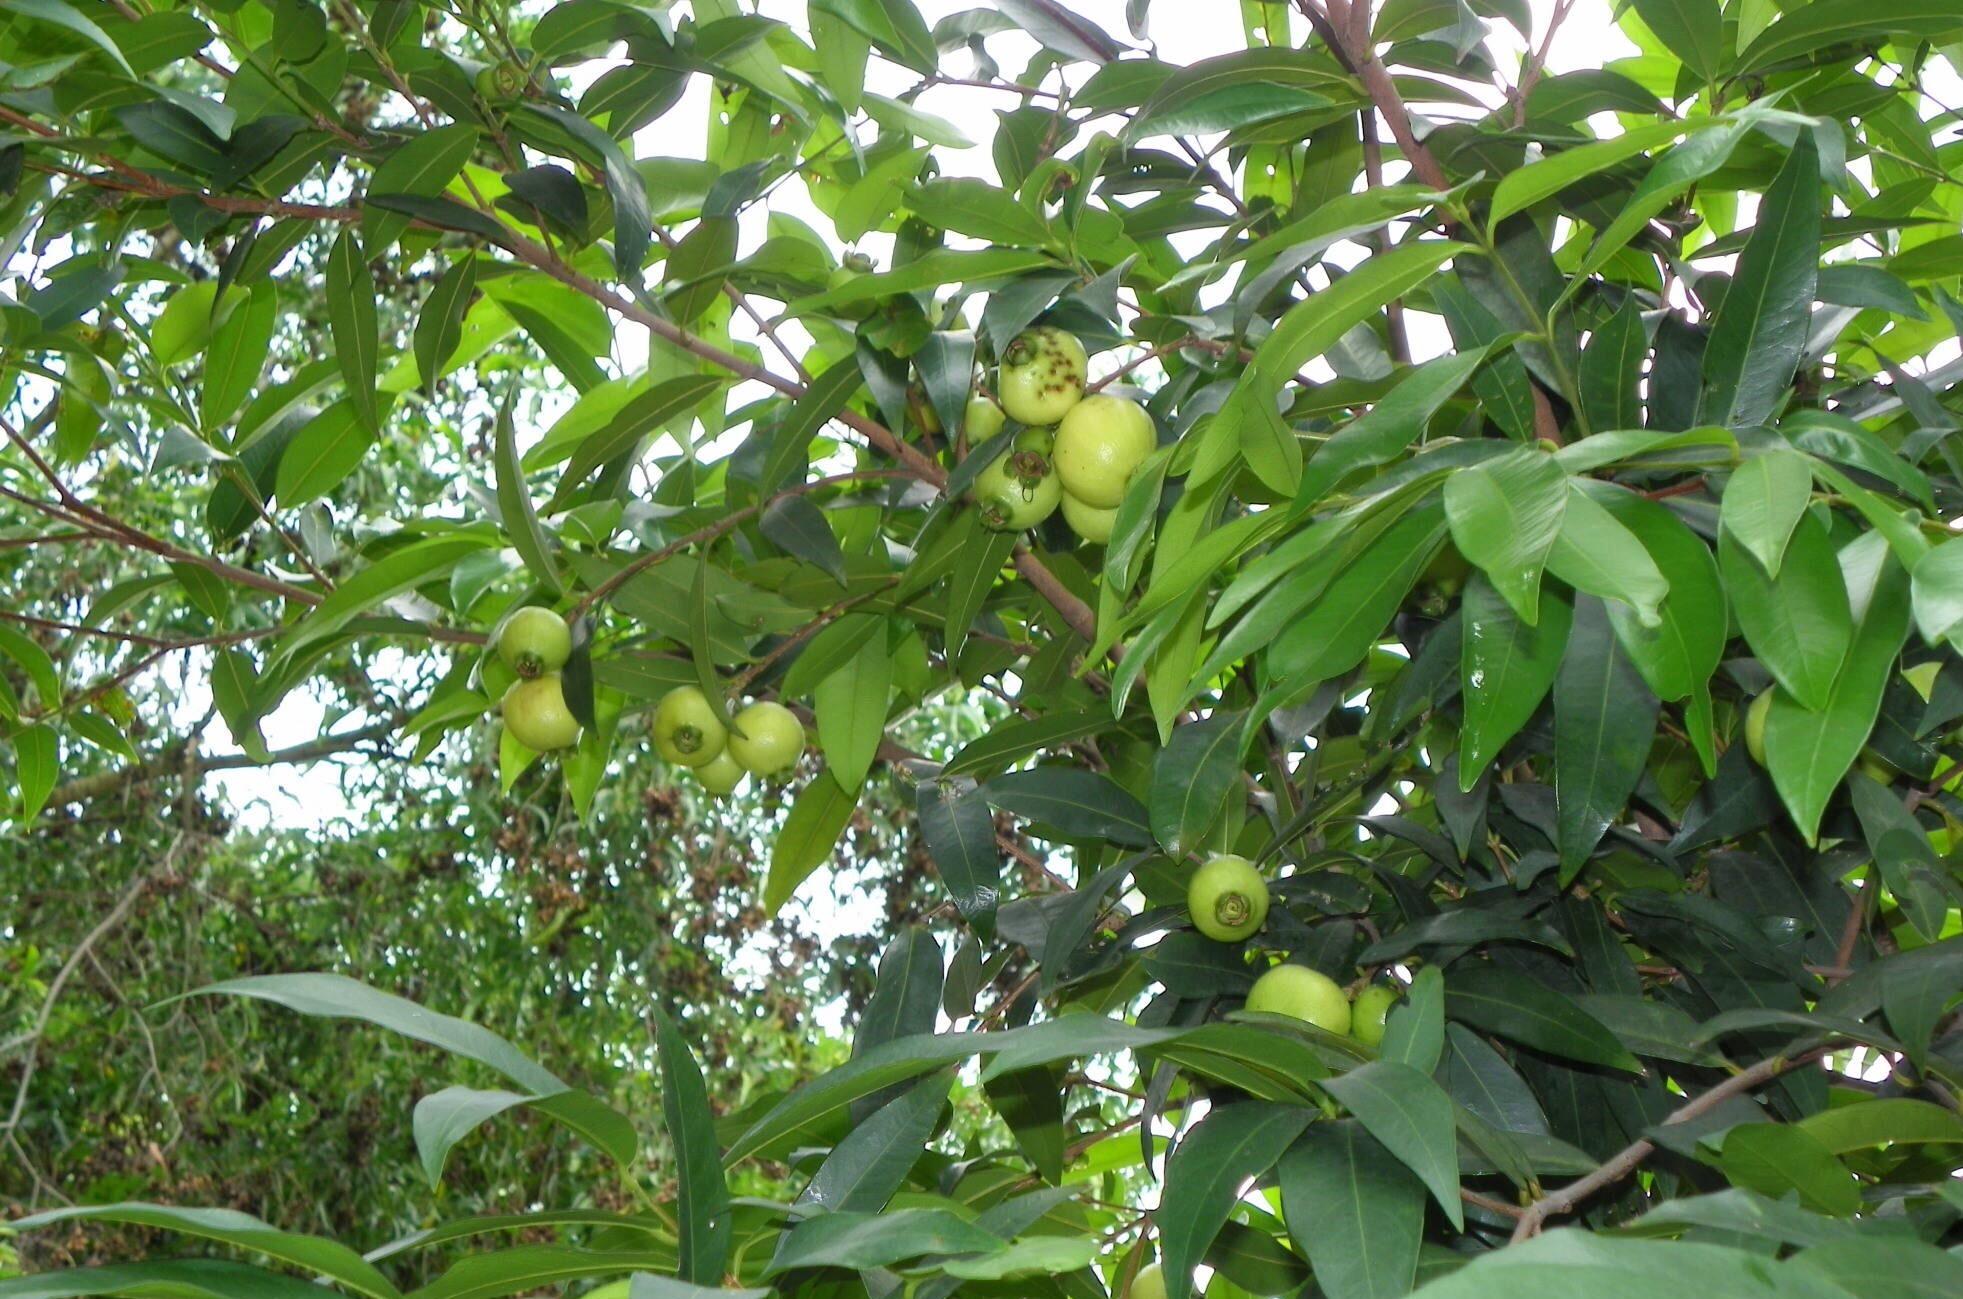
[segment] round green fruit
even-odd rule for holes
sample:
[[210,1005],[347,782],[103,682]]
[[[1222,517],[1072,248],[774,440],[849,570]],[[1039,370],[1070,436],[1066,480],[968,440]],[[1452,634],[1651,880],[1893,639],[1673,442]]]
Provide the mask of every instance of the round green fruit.
[[1399,992],[1389,984],[1376,983],[1365,987],[1358,995],[1352,1007],[1351,1035],[1365,1045],[1375,1047],[1381,1044],[1385,1034],[1387,1016],[1399,999]]
[[1080,341],[1066,331],[1046,326],[1024,331],[1005,349],[998,372],[997,397],[1005,414],[1028,426],[1055,424],[1082,399],[1087,376],[1087,355]]
[[711,761],[694,768],[694,773],[702,785],[711,793],[720,797],[731,794],[746,773],[726,748]]
[[489,102],[494,102],[516,98],[524,89],[528,80],[527,69],[521,64],[511,60],[505,60],[496,64],[484,67],[475,76],[474,87],[480,97]]
[[1157,1264],[1150,1264],[1140,1269],[1134,1278],[1129,1291],[1130,1299],[1166,1299],[1167,1290],[1161,1267]]
[[1061,504],[1064,519],[1074,532],[1085,541],[1100,545],[1108,542],[1114,531],[1118,512],[1117,507],[1101,508],[1084,502],[1065,491]]
[[1764,766],[1766,762],[1765,733],[1775,688],[1770,687],[1754,698],[1747,710],[1744,726],[1744,736],[1748,754],[1757,765]]
[[1248,1011],[1290,1016],[1337,1034],[1348,1034],[1351,1023],[1351,1007],[1340,986],[1319,972],[1304,966],[1286,964],[1272,968],[1258,979],[1248,994],[1245,1007]]
[[701,767],[713,761],[724,752],[728,732],[715,707],[698,687],[681,685],[667,693],[656,707],[653,726],[656,749],[664,760],[682,766]]
[[1269,908],[1269,891],[1265,880],[1247,859],[1232,854],[1214,857],[1195,872],[1189,884],[1188,908],[1195,927],[1207,937],[1222,942],[1239,942],[1261,929]]
[[986,526],[999,531],[1019,531],[1036,526],[1056,510],[1064,494],[1048,454],[1048,438],[1045,430],[1026,430],[1013,440],[1010,450],[994,459],[977,474],[972,490]]
[[561,669],[570,657],[572,645],[570,629],[564,619],[550,610],[537,606],[525,606],[515,610],[500,624],[496,636],[498,656],[521,677],[530,678]]
[[728,741],[729,754],[746,770],[761,777],[775,776],[790,771],[802,755],[806,739],[802,725],[790,710],[775,702],[761,701],[750,705],[736,715]]
[[566,704],[559,674],[553,671],[528,680],[519,680],[508,688],[503,696],[502,709],[506,727],[517,740],[532,750],[544,752],[568,748],[576,742],[581,727]]
[[1006,416],[998,405],[986,396],[977,394],[971,397],[964,410],[964,430],[971,445],[977,445],[998,433],[1006,421]]
[[1066,492],[1097,508],[1113,508],[1120,504],[1132,475],[1157,447],[1156,434],[1151,418],[1140,405],[1122,398],[1099,394],[1076,403],[1062,418],[1056,433],[1055,462]]

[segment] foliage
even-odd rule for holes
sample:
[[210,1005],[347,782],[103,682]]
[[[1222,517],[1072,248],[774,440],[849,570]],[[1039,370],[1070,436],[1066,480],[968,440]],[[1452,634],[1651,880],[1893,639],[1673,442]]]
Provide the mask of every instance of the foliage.
[[[1963,715],[1963,552],[1953,387],[1963,201],[1929,90],[1963,25],[1955,0],[1636,3],[1620,16],[1642,58],[1556,76],[1524,5],[1245,4],[1246,50],[1190,63],[1142,48],[1151,6],[1131,2],[1129,42],[1046,0],[925,22],[907,0],[815,0],[799,28],[708,0],[673,9],[571,0],[541,12],[294,0],[160,11],[7,0],[9,244],[29,268],[7,326],[6,552],[25,574],[72,545],[113,550],[128,577],[0,618],[16,835],[170,759],[131,744],[128,686],[187,654],[246,761],[278,759],[263,734],[290,699],[328,699],[418,754],[495,733],[501,786],[556,789],[584,816],[651,759],[643,723],[672,689],[698,687],[744,742],[744,705],[789,704],[812,739],[758,892],[763,910],[835,887],[826,867],[866,792],[907,780],[935,908],[888,945],[846,1061],[791,1046],[772,1072],[718,1038],[714,991],[642,965],[659,1100],[568,1079],[506,1038],[540,1013],[296,969],[224,979],[191,996],[216,1025],[273,1007],[339,1021],[317,1043],[391,1032],[454,1056],[404,1116],[431,1179],[480,1127],[530,1123],[583,1152],[511,1215],[440,1217],[393,1243],[312,1233],[286,1216],[129,1201],[52,1208],[14,1223],[23,1234],[96,1223],[185,1233],[215,1254],[0,1281],[0,1293],[358,1294],[393,1299],[427,1250],[452,1260],[421,1296],[575,1292],[1125,1296],[1150,1259],[1168,1297],[1302,1294],[1901,1294],[1957,1291],[1959,1076],[1955,725]],[[1305,1020],[1242,1009],[1256,976],[1278,960],[1400,994],[1377,1044]],[[1221,943],[1192,928],[1188,878],[1228,851],[1256,864],[1272,896],[1254,937]],[[494,647],[501,620],[532,603],[564,615],[573,648],[561,671],[517,682]],[[1002,455],[1031,493],[1054,457],[1059,512],[1017,535],[967,498]],[[507,690],[564,697],[578,743],[542,756],[492,719]],[[921,105],[951,81],[1004,97],[982,178],[959,129]],[[640,156],[684,94],[711,103],[706,159]],[[1044,49],[1011,78],[990,53],[1019,28]],[[1012,419],[969,438],[978,375]],[[1515,78],[1499,76],[1497,25],[1530,47]],[[1040,324],[1047,370],[1006,385]],[[140,765],[88,786],[91,749]],[[799,186],[828,231],[771,203]],[[941,706],[993,725],[958,742]],[[1091,354],[1092,407],[1063,334]],[[199,494],[192,527],[160,485]]]

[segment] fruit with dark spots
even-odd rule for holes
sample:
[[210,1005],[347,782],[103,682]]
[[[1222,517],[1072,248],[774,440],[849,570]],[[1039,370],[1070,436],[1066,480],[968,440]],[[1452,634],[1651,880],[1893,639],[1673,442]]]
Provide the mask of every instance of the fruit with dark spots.
[[995,393],[1007,416],[1029,426],[1054,425],[1082,399],[1087,378],[1088,356],[1078,338],[1055,327],[1042,326],[1023,332],[1003,351]]

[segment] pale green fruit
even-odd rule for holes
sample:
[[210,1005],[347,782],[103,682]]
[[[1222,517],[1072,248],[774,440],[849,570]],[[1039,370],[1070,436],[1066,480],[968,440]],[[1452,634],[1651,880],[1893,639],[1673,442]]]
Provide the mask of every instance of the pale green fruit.
[[1100,393],[1076,403],[1063,417],[1057,429],[1054,460],[1066,492],[1089,505],[1106,509],[1120,505],[1132,475],[1157,447],[1153,420],[1138,403]]
[[1348,1034],[1351,1022],[1351,1006],[1340,986],[1326,976],[1305,966],[1287,964],[1274,967],[1260,977],[1250,991],[1245,1006],[1248,1011],[1282,1015],[1300,1019],[1336,1034]]
[[1061,503],[1063,517],[1072,530],[1085,541],[1100,545],[1108,542],[1114,531],[1118,512],[1117,507],[1103,508],[1088,504],[1065,491]]
[[506,727],[517,740],[532,750],[544,752],[571,747],[576,741],[581,727],[566,705],[559,673],[549,673],[527,680],[518,680],[503,695],[502,710]]
[[720,797],[730,795],[746,774],[742,767],[726,748],[711,761],[693,768],[695,775],[706,790]]
[[1380,1045],[1385,1035],[1387,1015],[1400,999],[1397,990],[1389,985],[1379,983],[1366,986],[1358,995],[1352,1007],[1351,1033],[1359,1042],[1372,1047]]
[[502,660],[522,677],[534,677],[546,672],[555,672],[562,668],[570,657],[572,647],[571,630],[563,618],[550,610],[539,606],[525,606],[512,611],[501,623],[496,634],[497,651]]
[[1269,891],[1265,880],[1246,858],[1234,855],[1222,855],[1212,859],[1196,870],[1188,886],[1188,908],[1195,927],[1206,937],[1222,942],[1239,942],[1261,929],[1269,909]]
[[793,768],[801,756],[805,745],[805,732],[797,717],[782,705],[771,701],[761,701],[750,705],[735,716],[728,740],[728,749],[735,761],[752,774],[764,777],[779,775]]
[[657,706],[653,721],[653,732],[657,750],[664,760],[678,765],[699,767],[715,760],[723,751],[729,734],[712,702],[696,686],[680,686],[667,693]]

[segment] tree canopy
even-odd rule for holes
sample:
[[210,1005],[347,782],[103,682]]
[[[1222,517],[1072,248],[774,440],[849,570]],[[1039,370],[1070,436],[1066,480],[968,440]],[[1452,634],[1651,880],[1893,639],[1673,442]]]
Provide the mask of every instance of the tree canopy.
[[[1963,1293],[1963,955],[1957,754],[1963,711],[1962,182],[1953,139],[1963,0],[1635,0],[1610,14],[1637,56],[1561,72],[1548,55],[1577,0],[1311,0],[1218,7],[1243,48],[1203,58],[1155,41],[1148,0],[1108,29],[1057,0],[1013,0],[928,21],[910,0],[541,4],[406,0],[0,0],[0,217],[13,295],[0,303],[0,808],[0,1182],[27,1274],[0,1280],[0,1299],[92,1295],[825,1299],[1632,1296],[1840,1299]],[[235,825],[210,773],[277,769],[344,757],[349,818],[329,831]],[[801,928],[863,890],[879,914],[828,944]]]

